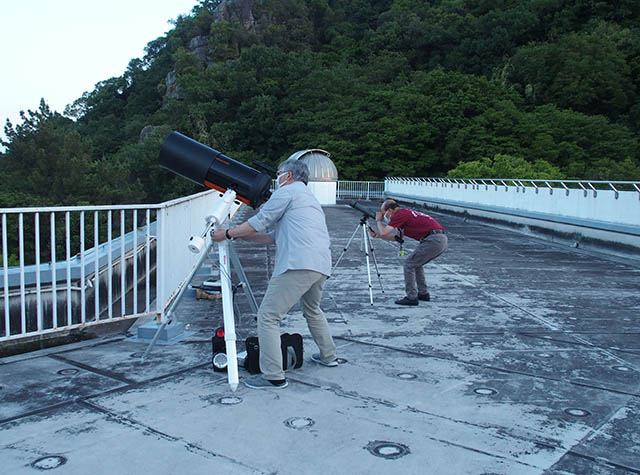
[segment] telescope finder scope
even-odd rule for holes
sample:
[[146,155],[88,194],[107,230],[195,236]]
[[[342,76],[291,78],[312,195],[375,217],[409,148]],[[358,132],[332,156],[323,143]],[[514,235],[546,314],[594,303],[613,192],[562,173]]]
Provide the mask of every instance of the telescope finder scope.
[[218,190],[223,193],[228,189],[234,190],[238,200],[256,209],[270,197],[271,177],[267,174],[236,161],[216,150],[200,143],[186,136],[174,131],[165,139],[159,154],[159,165],[174,173],[201,185]]

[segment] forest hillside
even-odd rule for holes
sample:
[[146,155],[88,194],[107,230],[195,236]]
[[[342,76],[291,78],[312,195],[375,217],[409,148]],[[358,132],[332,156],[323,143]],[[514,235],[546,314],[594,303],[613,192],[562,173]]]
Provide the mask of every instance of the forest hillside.
[[636,0],[264,0],[200,0],[189,15],[180,17],[166,35],[149,41],[143,58],[133,58],[120,77],[106,78],[62,111],[51,111],[44,97],[38,110],[23,112],[21,123],[5,125],[5,150],[0,156],[0,207],[161,202],[199,190],[195,185],[158,167],[157,157],[161,142],[174,129],[249,165],[256,159],[273,166],[300,149],[321,148],[330,152],[342,180],[379,180],[387,176],[444,176],[640,180],[640,3]]

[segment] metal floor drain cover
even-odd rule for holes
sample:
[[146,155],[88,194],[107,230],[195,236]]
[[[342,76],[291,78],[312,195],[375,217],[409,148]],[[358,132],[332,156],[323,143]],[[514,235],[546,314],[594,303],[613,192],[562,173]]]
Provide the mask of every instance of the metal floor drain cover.
[[66,463],[67,459],[65,457],[57,455],[50,455],[48,456],[42,457],[32,462],[31,466],[39,470],[50,470],[55,469]]
[[243,402],[243,399],[239,397],[233,396],[224,396],[226,397],[221,397],[217,399],[217,403],[223,405],[234,405],[239,404]]
[[77,369],[71,368],[67,368],[58,371],[57,374],[62,375],[68,376],[77,374],[80,371]]
[[410,453],[409,447],[403,444],[387,441],[377,441],[377,440],[369,443],[365,448],[374,456],[389,459],[397,459]]
[[579,417],[586,417],[592,414],[588,411],[583,409],[575,408],[566,408],[564,412],[572,416]]
[[396,375],[401,379],[408,380],[412,380],[417,378],[417,375],[410,373],[400,373]]
[[284,421],[284,423],[287,427],[295,429],[305,429],[311,427],[316,423],[313,419],[304,417],[293,417]]
[[618,365],[617,366],[613,366],[613,369],[620,372],[628,372],[632,371],[632,368],[626,366]]
[[493,395],[497,394],[497,391],[491,388],[490,388],[483,387],[474,389],[475,394],[484,395]]
[[341,318],[327,318],[327,321],[330,323],[340,323],[345,324],[347,323],[345,319]]

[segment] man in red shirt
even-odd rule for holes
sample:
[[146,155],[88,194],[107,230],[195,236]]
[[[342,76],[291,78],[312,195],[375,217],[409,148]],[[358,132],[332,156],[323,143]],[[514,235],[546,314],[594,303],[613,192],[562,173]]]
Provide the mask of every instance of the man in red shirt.
[[[418,305],[419,300],[426,301],[430,300],[422,266],[434,259],[448,249],[448,240],[444,228],[432,217],[414,210],[400,207],[394,200],[387,200],[381,205],[381,210],[376,213],[376,217],[378,232],[372,231],[372,236],[387,240],[395,240],[394,232],[397,228],[407,237],[417,240],[419,244],[413,253],[406,258],[404,265],[404,275],[406,296],[394,302],[399,305]],[[384,223],[383,218],[389,219],[388,224]]]

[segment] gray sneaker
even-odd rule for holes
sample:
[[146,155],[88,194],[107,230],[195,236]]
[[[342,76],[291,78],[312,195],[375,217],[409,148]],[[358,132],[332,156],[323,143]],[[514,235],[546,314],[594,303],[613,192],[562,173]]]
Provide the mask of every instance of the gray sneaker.
[[246,386],[253,389],[282,389],[288,387],[288,381],[284,379],[284,382],[277,384],[273,383],[262,375],[261,374],[254,377],[243,381]]
[[318,353],[314,353],[316,354],[312,354],[311,358],[314,362],[324,366],[331,367],[337,367],[339,364],[337,358],[332,360],[332,361],[327,362],[323,361],[320,354]]

